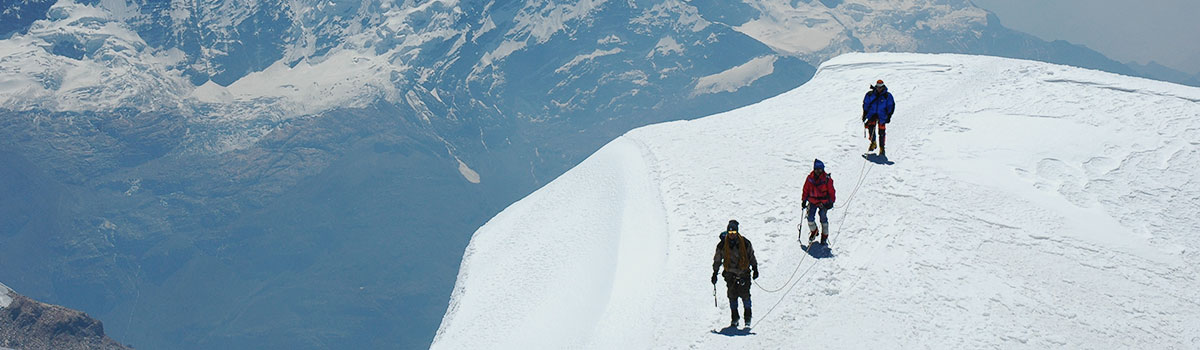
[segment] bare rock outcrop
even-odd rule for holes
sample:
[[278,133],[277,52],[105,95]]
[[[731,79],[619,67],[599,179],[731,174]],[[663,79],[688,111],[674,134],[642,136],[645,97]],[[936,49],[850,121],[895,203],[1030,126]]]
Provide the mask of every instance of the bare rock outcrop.
[[0,294],[5,294],[2,301],[8,301],[8,305],[0,304],[0,348],[7,348],[25,350],[54,349],[58,350],[91,349],[116,350],[131,349],[105,336],[102,323],[79,311],[60,306],[43,303],[13,292],[0,284]]

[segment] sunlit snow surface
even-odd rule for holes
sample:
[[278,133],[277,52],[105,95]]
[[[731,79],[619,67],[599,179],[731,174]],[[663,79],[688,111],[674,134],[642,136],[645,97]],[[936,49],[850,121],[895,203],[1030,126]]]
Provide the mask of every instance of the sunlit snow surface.
[[[812,81],[790,92],[748,107],[702,119],[643,127],[620,137],[553,182],[503,211],[476,232],[466,253],[450,305],[433,348],[795,348],[814,344],[824,348],[939,347],[1191,348],[1200,346],[1200,235],[1200,185],[1200,89],[1038,62],[961,55],[851,54],[826,62]],[[730,321],[722,283],[716,308],[708,278],[717,234],[731,218],[755,244],[762,273],[758,285],[778,289],[800,265],[791,293],[752,289],[756,320],[749,336],[713,334]],[[836,181],[840,201],[831,213],[833,258],[809,258],[797,240],[802,182],[815,157],[823,160]],[[897,111],[889,128],[889,166],[863,160],[866,145],[860,120],[862,94],[875,79],[884,79],[897,99]]]

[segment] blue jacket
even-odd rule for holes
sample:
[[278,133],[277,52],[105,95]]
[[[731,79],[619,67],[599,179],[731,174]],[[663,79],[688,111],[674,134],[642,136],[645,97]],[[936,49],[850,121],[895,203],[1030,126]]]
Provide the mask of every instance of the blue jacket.
[[892,95],[888,92],[885,86],[883,92],[877,95],[874,91],[868,92],[864,98],[863,107],[865,114],[865,119],[869,119],[873,117],[877,117],[879,123],[888,124],[895,108],[895,104]]

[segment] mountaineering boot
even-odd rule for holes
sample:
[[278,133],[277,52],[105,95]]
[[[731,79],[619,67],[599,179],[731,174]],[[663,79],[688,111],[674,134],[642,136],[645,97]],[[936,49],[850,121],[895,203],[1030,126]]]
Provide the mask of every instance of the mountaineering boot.
[[882,157],[886,158],[885,151],[885,149],[883,145],[880,145],[879,149],[879,153],[880,157]]
[[869,147],[868,152],[873,151],[876,149],[877,145],[875,141],[876,140],[872,140]]
[[751,327],[751,312],[749,308],[748,307],[745,311],[745,325],[746,329]]
[[731,314],[732,314],[730,327],[735,329],[738,325],[739,317],[736,307],[732,309],[731,310]]
[[827,240],[829,233],[829,224],[827,223],[821,223],[822,232],[821,237],[820,244],[825,245],[827,244]]
[[811,232],[808,240],[810,244],[814,241],[815,241],[818,235],[819,234],[817,228],[816,230],[815,225]]

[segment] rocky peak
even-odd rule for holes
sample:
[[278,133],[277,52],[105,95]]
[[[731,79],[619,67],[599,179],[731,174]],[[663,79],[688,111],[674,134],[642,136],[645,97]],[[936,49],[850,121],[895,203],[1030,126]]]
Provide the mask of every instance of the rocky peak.
[[60,306],[43,303],[18,294],[0,283],[0,347],[25,350],[46,349],[99,349],[110,350],[130,349],[105,336],[102,323],[82,312]]

